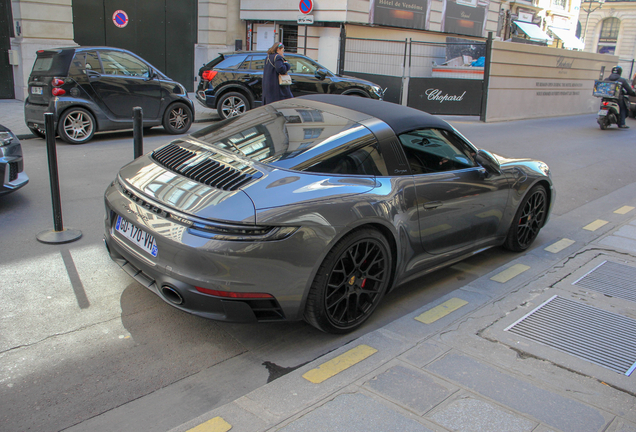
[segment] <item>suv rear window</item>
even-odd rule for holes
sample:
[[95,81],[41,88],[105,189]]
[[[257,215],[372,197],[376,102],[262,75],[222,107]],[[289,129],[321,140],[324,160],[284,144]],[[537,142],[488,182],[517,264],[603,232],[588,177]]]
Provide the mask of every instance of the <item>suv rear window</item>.
[[241,64],[245,59],[248,55],[243,54],[241,55],[234,55],[228,56],[222,61],[215,66],[215,68],[220,69],[238,69]]
[[74,54],[74,51],[45,51],[37,53],[37,57],[32,70],[32,74],[56,76],[67,76],[69,66]]

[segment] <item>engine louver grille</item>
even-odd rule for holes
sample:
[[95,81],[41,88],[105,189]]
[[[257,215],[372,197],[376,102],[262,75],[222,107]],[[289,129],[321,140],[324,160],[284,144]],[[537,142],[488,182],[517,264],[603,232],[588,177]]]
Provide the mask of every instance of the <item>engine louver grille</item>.
[[233,167],[213,159],[204,159],[194,164],[187,162],[191,159],[196,157],[197,153],[183,148],[175,144],[170,144],[162,148],[153,152],[151,157],[159,164],[172,171],[191,179],[209,186],[229,191],[233,191],[247,184],[253,180],[260,177],[260,172],[248,167],[242,170]]

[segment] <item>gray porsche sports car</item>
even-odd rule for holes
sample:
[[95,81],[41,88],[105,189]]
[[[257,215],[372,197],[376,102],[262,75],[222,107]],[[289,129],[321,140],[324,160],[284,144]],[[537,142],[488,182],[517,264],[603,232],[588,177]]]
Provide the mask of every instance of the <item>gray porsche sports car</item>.
[[111,257],[138,281],[176,308],[210,319],[239,322],[289,320],[305,320],[325,332],[342,333],[358,328],[372,313],[389,289],[495,245],[521,252],[530,246],[547,220],[555,195],[548,166],[531,159],[507,159],[476,148],[447,122],[417,110],[381,101],[333,95],[313,95],[274,103],[221,122],[170,143],[124,166],[106,192],[105,241]]

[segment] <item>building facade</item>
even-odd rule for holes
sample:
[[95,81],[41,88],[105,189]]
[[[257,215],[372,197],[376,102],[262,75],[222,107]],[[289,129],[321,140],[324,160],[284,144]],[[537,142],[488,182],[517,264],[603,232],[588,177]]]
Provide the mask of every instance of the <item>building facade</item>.
[[[198,68],[221,52],[233,50],[245,39],[246,27],[239,17],[239,0],[111,0],[0,0],[0,52],[0,80],[4,85],[0,92],[0,98],[14,98],[24,100],[27,95],[28,78],[38,50],[79,45],[106,45],[129,49],[144,58],[172,78],[182,83],[191,92],[196,85]],[[123,12],[125,19],[120,23],[116,23],[116,12]]]
[[585,42],[585,52],[612,54],[618,56],[624,71],[623,76],[632,78],[636,72],[633,61],[636,57],[636,0],[623,1],[607,0],[601,5],[597,2],[584,2],[581,8],[580,20],[581,26],[581,37]]

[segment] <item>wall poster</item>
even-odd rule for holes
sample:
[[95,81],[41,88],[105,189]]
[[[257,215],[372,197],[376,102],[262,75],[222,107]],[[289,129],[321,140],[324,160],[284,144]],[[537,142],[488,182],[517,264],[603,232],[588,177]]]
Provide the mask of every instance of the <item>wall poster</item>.
[[[370,23],[394,27],[426,30],[430,30],[431,0],[370,0]],[[485,37],[485,30],[487,14],[489,8],[490,0],[443,0],[441,27],[441,32],[481,37]]]

